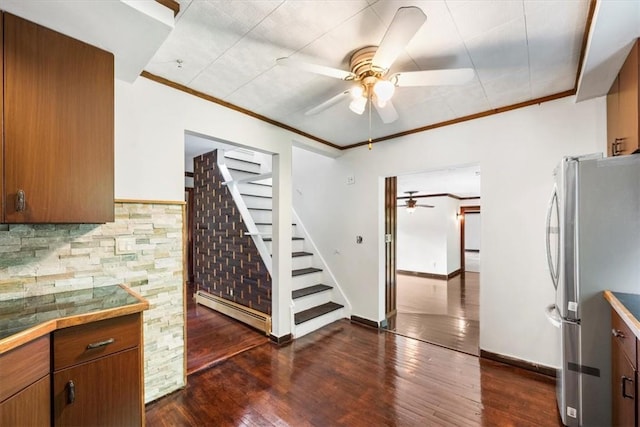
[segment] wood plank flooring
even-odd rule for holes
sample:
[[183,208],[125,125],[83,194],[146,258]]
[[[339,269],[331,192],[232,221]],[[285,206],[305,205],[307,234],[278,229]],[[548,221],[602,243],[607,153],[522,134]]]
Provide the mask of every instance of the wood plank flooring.
[[460,275],[453,278],[448,281],[404,275],[397,275],[397,313],[389,322],[389,329],[396,333],[474,355],[479,355],[479,273],[467,272],[464,276]]
[[211,309],[195,303],[192,297],[194,290],[188,289],[187,306],[187,375],[189,375],[256,346],[269,342],[269,338],[265,335],[246,325]]
[[146,416],[148,426],[458,426],[559,426],[553,379],[542,375],[446,349],[413,339],[357,325],[341,320],[281,348],[271,344],[261,345],[237,355],[211,368],[189,376],[187,388],[148,405]]

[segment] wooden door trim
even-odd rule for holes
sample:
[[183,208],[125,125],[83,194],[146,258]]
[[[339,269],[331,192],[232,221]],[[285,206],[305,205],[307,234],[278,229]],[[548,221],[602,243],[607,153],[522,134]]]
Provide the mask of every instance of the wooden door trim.
[[[394,176],[385,178],[385,276],[385,320],[396,313],[397,309],[396,299],[397,295],[396,270],[397,268],[396,262],[397,244],[396,240],[397,232],[397,177]],[[390,242],[386,242],[387,234],[391,237]]]

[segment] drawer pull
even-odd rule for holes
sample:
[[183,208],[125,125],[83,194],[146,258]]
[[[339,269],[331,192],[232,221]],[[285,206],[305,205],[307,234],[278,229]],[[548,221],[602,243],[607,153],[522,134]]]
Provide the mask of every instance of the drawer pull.
[[26,198],[24,190],[20,189],[19,189],[16,194],[16,201],[15,208],[16,212],[24,212],[26,208]]
[[615,337],[621,338],[625,338],[625,336],[623,332],[619,330],[615,329],[612,329],[612,335]]
[[73,381],[71,380],[67,383],[68,399],[68,403],[70,404],[74,403],[75,399],[75,385]]
[[106,340],[94,343],[88,344],[86,348],[87,350],[94,349],[106,346],[115,342],[115,338],[111,338]]
[[633,385],[633,381],[632,379],[625,376],[622,376],[621,378],[622,380],[621,385],[622,393],[622,397],[624,398],[628,398],[632,399],[635,397],[632,395],[627,394],[626,389],[626,383],[629,382]]

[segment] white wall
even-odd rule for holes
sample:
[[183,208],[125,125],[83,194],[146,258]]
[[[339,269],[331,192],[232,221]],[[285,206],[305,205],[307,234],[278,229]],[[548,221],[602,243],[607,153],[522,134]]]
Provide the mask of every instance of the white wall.
[[448,233],[447,220],[449,213],[448,197],[437,197],[439,198],[419,199],[419,204],[430,204],[435,208],[425,208],[417,207],[413,213],[408,213],[406,208],[398,207],[397,214],[397,269],[402,270],[443,275],[447,275],[447,241]]
[[[294,206],[353,305],[353,315],[379,321],[384,318],[384,238],[384,177],[467,163],[480,163],[482,174],[482,230],[483,254],[480,294],[480,345],[482,349],[551,366],[558,366],[557,331],[545,320],[544,307],[554,300],[553,288],[549,282],[544,250],[544,231],[545,211],[552,184],[552,170],[562,156],[602,151],[606,143],[605,101],[603,97],[575,105],[573,97],[558,100],[375,144],[371,152],[365,147],[349,150],[341,157],[331,160],[298,149],[294,149],[293,172],[294,187],[303,193],[304,197],[294,194]],[[346,185],[347,175],[355,175],[355,185]],[[355,234],[364,236],[363,244],[355,245]]]

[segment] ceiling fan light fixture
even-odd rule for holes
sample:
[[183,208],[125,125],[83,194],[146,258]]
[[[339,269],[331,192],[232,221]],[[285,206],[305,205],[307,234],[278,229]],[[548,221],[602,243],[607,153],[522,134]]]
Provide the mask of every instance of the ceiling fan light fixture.
[[391,81],[379,79],[373,86],[373,91],[375,94],[380,106],[380,102],[385,103],[390,100],[394,93],[395,87]]
[[351,96],[355,99],[356,99],[360,98],[364,96],[364,89],[362,85],[354,85],[354,86],[350,91]]
[[365,110],[367,101],[367,98],[366,98],[362,96],[351,101],[349,108],[350,110],[359,115],[363,114]]
[[408,214],[413,214],[416,209],[416,207],[414,206],[412,207],[407,207],[406,210]]

